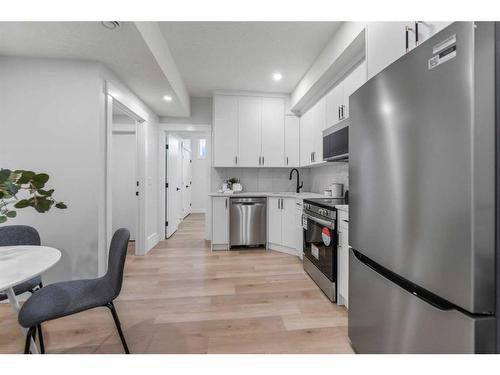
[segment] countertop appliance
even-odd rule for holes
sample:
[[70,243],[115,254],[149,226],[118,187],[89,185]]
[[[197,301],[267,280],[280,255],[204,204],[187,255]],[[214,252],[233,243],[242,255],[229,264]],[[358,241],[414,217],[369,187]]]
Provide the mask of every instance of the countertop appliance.
[[303,268],[308,273],[329,299],[333,302],[337,302],[337,246],[338,242],[335,205],[344,204],[344,199],[324,198],[313,198],[303,200]]
[[324,130],[323,131],[323,161],[338,161],[347,160],[349,156],[349,119],[346,119]]
[[266,211],[267,201],[265,197],[239,197],[239,198],[230,198],[230,247],[237,246],[266,246]]
[[500,30],[500,25],[490,22],[457,22],[442,30],[372,78],[350,97],[349,160],[350,212],[350,253],[348,335],[355,350],[360,353],[490,353],[499,351],[500,326],[495,323],[500,298],[499,277],[495,280],[495,268],[500,269],[498,245],[500,203],[499,186],[495,184],[495,177],[500,177],[500,154],[495,155],[500,133],[500,109],[495,102],[495,88],[500,86],[500,51],[495,36]]
[[342,198],[344,197],[343,184],[341,183],[333,183],[329,185],[329,189],[331,192],[332,199],[333,198]]

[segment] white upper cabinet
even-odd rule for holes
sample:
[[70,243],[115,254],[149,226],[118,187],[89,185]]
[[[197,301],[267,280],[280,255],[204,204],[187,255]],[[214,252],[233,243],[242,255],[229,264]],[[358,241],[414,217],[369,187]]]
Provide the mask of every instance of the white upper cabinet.
[[300,154],[299,149],[300,139],[299,118],[295,116],[290,116],[288,114],[285,118],[285,167],[298,167],[300,162]]
[[238,165],[242,167],[250,167],[259,165],[261,158],[261,131],[262,109],[262,98],[249,96],[247,97],[238,97],[239,105],[238,125],[239,131],[239,160]]
[[[442,29],[452,22],[437,22],[419,21],[417,26],[416,21],[406,21],[404,22],[370,22],[367,26],[366,42],[368,79],[374,76],[406,53],[414,48]],[[418,44],[416,32],[418,26]]]
[[214,97],[214,130],[213,135],[214,145],[213,162],[215,167],[222,166],[226,167],[238,165],[238,98],[233,96],[218,95]]
[[326,126],[326,97],[323,97],[300,118],[300,166],[308,166],[323,162],[322,158],[323,142],[322,132]]
[[254,95],[239,96],[235,95],[223,95],[215,94],[214,99],[214,166],[221,167],[239,166],[244,167],[286,167],[285,144],[285,97],[262,97]]
[[341,107],[344,103],[343,102],[344,97],[343,94],[343,85],[340,83],[331,90],[326,96],[326,126],[329,127],[337,123],[342,120],[342,116]]
[[366,39],[367,49],[368,79],[374,76],[386,67],[406,53],[406,28],[411,26],[411,22],[370,22],[367,26]]
[[264,97],[262,100],[262,125],[261,129],[262,137],[261,165],[267,167],[283,167],[285,163],[284,155],[285,155],[285,102],[283,98]]
[[312,164],[323,163],[323,130],[326,129],[326,98],[324,97],[319,101],[318,101],[314,107],[313,139],[312,160]]
[[367,81],[366,63],[367,62],[363,61],[346,77],[342,84],[343,88],[343,117],[345,118],[349,117],[349,97]]

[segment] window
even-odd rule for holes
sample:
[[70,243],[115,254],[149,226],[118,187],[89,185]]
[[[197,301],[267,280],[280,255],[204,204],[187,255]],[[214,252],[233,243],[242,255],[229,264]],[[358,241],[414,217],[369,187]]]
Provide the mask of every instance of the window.
[[198,148],[198,159],[206,159],[207,150],[206,149],[206,139],[199,139]]

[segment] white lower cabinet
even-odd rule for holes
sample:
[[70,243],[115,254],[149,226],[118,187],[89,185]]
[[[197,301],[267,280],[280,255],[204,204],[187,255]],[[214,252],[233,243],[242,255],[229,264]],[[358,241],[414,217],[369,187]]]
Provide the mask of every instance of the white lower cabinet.
[[271,249],[295,255],[300,255],[297,251],[297,247],[298,237],[301,233],[297,231],[297,209],[296,198],[285,198],[269,197],[268,200],[267,210],[268,214],[268,248]]
[[349,269],[349,248],[348,225],[348,216],[347,212],[339,210],[337,219],[338,231],[338,250],[337,259],[338,265],[337,270],[338,278],[337,276],[338,286],[338,305],[345,305],[348,309],[348,291]]
[[212,205],[211,209],[212,219],[211,221],[212,225],[212,250],[227,250],[229,245],[229,197],[212,197]]

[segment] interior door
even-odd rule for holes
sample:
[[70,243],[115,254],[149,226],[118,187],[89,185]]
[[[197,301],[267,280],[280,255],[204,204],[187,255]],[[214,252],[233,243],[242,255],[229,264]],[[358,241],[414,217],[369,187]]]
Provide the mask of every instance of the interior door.
[[179,199],[180,193],[180,186],[181,163],[179,162],[182,158],[180,140],[177,136],[170,134],[167,138],[168,149],[167,152],[167,177],[168,189],[167,187],[166,220],[168,222],[167,229],[167,238],[171,236],[178,228],[179,220],[179,208],[181,200]]
[[183,207],[182,208],[183,214],[183,218],[190,214],[191,194],[191,153],[186,147],[182,147],[182,182],[181,186]]
[[136,194],[138,190],[137,183],[137,170],[136,133],[113,133],[112,138],[112,221],[113,233],[120,228],[127,228],[130,232],[130,239],[135,241],[137,233],[138,209],[138,198]]
[[262,155],[261,151],[261,133],[262,111],[262,98],[249,96],[247,97],[243,96],[238,98],[239,108],[238,112],[239,154],[239,158],[238,165],[244,167],[257,167],[261,164],[259,162]]
[[284,156],[285,152],[284,148],[285,144],[285,104],[283,98],[263,97],[262,102],[262,165],[268,167],[284,167]]

